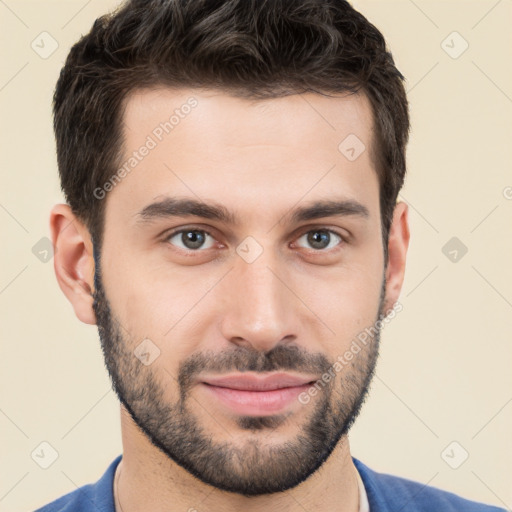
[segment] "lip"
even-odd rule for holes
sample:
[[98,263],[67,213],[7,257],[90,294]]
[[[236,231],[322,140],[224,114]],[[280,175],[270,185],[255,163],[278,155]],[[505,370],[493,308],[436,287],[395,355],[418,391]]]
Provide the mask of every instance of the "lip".
[[210,385],[220,387],[239,390],[254,391],[270,391],[285,388],[302,386],[313,382],[318,379],[314,376],[298,376],[282,373],[275,373],[270,375],[244,374],[238,374],[218,377],[204,378],[203,382]]
[[283,412],[291,406],[294,402],[298,402],[298,396],[316,381],[317,377],[309,375],[294,375],[282,373],[274,373],[269,375],[253,374],[238,374],[205,378],[200,383],[205,392],[216,398],[221,405],[238,415],[259,416],[264,416]]

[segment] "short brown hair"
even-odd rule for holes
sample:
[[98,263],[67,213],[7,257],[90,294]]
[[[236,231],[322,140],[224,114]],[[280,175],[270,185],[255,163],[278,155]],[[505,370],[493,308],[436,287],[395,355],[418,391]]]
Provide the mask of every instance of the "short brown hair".
[[63,192],[75,215],[87,225],[97,245],[101,244],[105,203],[95,197],[94,190],[114,175],[121,158],[122,144],[122,104],[128,94],[136,89],[157,86],[215,88],[243,98],[263,99],[307,92],[330,94],[364,92],[372,105],[375,128],[371,147],[380,185],[380,207],[385,255],[387,262],[387,240],[398,193],[403,184],[406,170],[405,152],[409,129],[409,115],[403,75],[399,72],[379,30],[345,0],[131,0],[122,4],[116,12],[97,18],[89,32],[72,47],[58,80],[54,96],[54,122],[59,170]]

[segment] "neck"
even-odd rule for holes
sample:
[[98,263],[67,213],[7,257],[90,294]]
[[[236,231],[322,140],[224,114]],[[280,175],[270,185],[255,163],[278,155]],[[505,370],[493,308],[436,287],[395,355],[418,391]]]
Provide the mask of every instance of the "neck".
[[116,470],[114,481],[114,497],[116,512],[140,512],[148,510],[155,512],[168,512],[170,509],[207,512],[235,512],[241,510],[252,512],[275,510],[281,512],[302,512],[306,510],[314,510],[318,512],[357,512],[359,508],[359,492],[356,469],[351,458],[347,436],[340,440],[333,452],[320,468],[304,482],[288,491],[266,495],[249,497],[217,489],[199,480],[171,460],[151,443],[122,406],[121,411],[121,420],[123,447],[123,456]]

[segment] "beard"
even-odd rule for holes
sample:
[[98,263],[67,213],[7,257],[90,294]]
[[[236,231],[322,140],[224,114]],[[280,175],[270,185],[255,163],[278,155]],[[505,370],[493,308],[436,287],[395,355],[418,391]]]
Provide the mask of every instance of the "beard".
[[[163,367],[142,365],[132,351],[141,340],[132,338],[122,327],[112,311],[104,290],[99,265],[99,258],[95,258],[97,263],[95,273],[94,309],[105,363],[115,392],[135,423],[151,442],[170,459],[203,482],[219,489],[247,496],[254,496],[285,491],[298,485],[314,473],[330,455],[340,440],[349,430],[357,417],[366,398],[376,365],[380,336],[380,328],[368,344],[333,378],[326,383],[322,381],[322,388],[306,407],[310,409],[293,437],[280,444],[265,443],[265,438],[281,425],[294,419],[283,414],[268,416],[237,416],[236,423],[238,429],[250,432],[245,443],[239,446],[227,441],[215,441],[190,408],[190,390],[197,376],[204,372],[224,373],[235,371],[265,372],[287,370],[323,375],[334,365],[323,353],[312,353],[294,346],[278,345],[266,353],[238,347],[222,352],[197,352],[180,362],[176,379]],[[175,402],[171,403],[165,398],[167,385],[178,383]],[[379,309],[379,318],[382,313],[386,281],[383,280]]]

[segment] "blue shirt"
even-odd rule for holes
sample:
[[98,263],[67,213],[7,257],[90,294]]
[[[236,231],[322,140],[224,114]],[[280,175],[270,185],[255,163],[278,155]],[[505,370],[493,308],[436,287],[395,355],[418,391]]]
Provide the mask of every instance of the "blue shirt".
[[[352,458],[364,484],[371,512],[506,512],[504,509],[475,502],[464,499],[452,493],[406,479],[373,471],[357,459]],[[123,455],[119,455],[110,465],[104,474],[96,483],[85,485],[40,508],[36,512],[115,512],[113,493],[113,480],[116,468]]]

